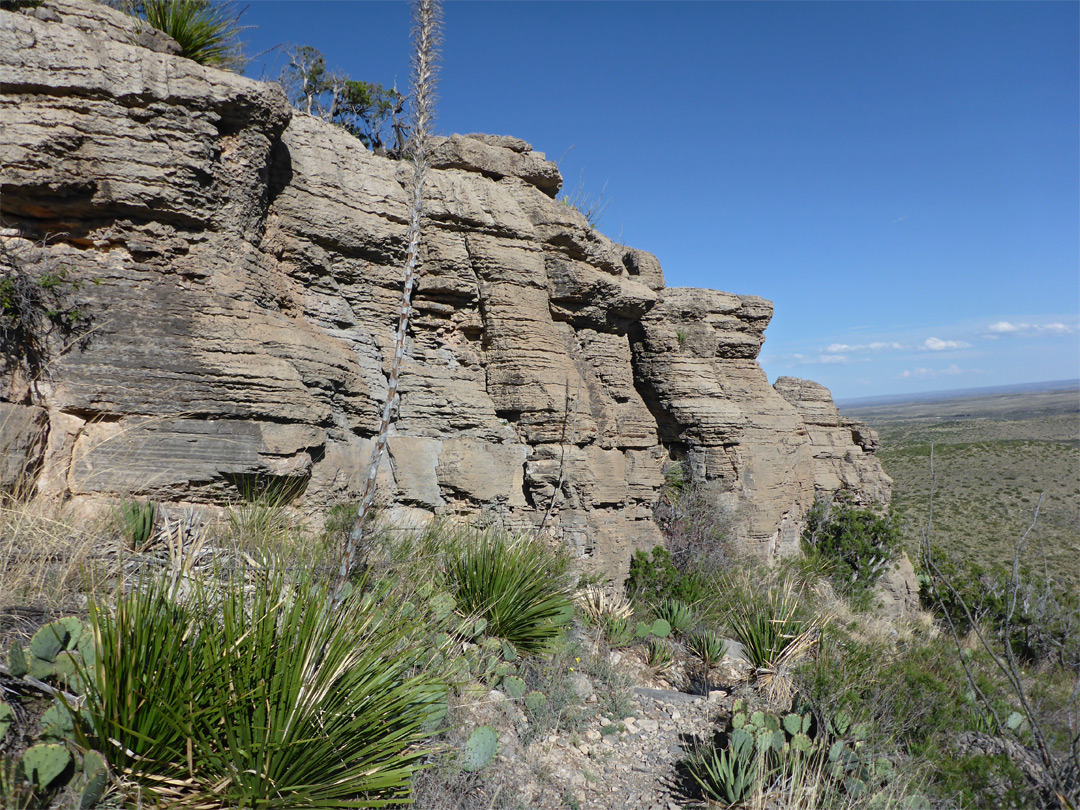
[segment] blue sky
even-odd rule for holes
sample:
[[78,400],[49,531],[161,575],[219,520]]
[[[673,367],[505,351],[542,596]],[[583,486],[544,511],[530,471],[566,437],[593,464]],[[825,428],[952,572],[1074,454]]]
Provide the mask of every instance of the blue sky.
[[[1069,2],[450,2],[445,5],[445,43],[437,131],[478,132],[519,135],[560,163],[567,189],[609,201],[599,227],[610,237],[658,255],[669,285],[708,287],[769,298],[776,308],[760,361],[771,379],[786,374],[818,380],[844,398],[1080,377],[1080,4]],[[407,86],[410,11],[404,2],[256,0],[243,18],[249,55],[285,42],[319,47],[330,65],[360,79]],[[250,67],[252,75],[276,73],[271,51]]]

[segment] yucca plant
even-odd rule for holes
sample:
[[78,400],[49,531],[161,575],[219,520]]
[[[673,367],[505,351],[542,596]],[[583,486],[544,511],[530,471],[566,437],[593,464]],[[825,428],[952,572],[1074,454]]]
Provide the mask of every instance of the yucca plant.
[[755,753],[754,737],[736,730],[729,739],[726,747],[719,746],[715,741],[694,751],[685,763],[686,771],[693,782],[709,801],[731,806],[746,801],[759,785],[760,767],[763,763]]
[[681,635],[693,624],[694,620],[693,612],[690,606],[681,600],[674,598],[667,598],[654,611],[657,617],[667,621],[674,632]]
[[114,767],[159,803],[174,807],[343,808],[373,807],[408,798],[412,777],[424,752],[416,745],[427,736],[423,726],[443,691],[428,678],[412,674],[421,654],[416,627],[370,593],[346,598],[332,611],[330,588],[271,570],[252,583],[240,578],[210,584],[190,579],[178,586],[163,579],[147,579],[118,599],[114,612],[95,605],[90,614],[99,654],[90,675],[80,742],[105,752]]
[[705,692],[707,696],[710,687],[709,680],[710,669],[721,660],[726,652],[727,645],[725,640],[713,630],[708,628],[700,628],[686,640],[687,647],[702,663]]
[[143,0],[133,5],[151,26],[169,35],[180,45],[181,55],[204,65],[226,67],[234,66],[240,58],[240,46],[237,39],[240,29],[238,22],[239,14],[234,14],[229,4],[208,0]]
[[567,561],[553,552],[541,539],[525,535],[513,537],[496,530],[475,535],[472,541],[463,545],[447,563],[446,586],[455,599],[459,612],[467,616],[477,616],[488,620],[487,632],[508,641],[522,654],[531,655],[545,652],[572,616],[572,604],[567,573]]
[[646,642],[645,649],[645,664],[658,672],[662,672],[668,669],[672,666],[674,658],[671,648],[664,639],[655,638],[651,638]]
[[801,611],[798,592],[791,582],[787,581],[770,589],[764,597],[758,596],[735,602],[728,613],[728,624],[736,639],[743,645],[748,661],[754,666],[759,679],[773,697],[783,697],[790,685],[786,677],[777,677],[792,664],[806,655],[816,644],[824,618],[820,616],[806,618]]

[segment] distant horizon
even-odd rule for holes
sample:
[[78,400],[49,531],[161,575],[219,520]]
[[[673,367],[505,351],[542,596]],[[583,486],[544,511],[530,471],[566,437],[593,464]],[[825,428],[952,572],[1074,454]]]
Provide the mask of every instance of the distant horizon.
[[1076,389],[1080,395],[1080,378],[989,386],[977,386],[968,388],[887,394],[853,398],[833,398],[837,407],[842,410],[879,405],[900,404],[930,400],[962,399],[972,397],[1025,392],[1038,393]]

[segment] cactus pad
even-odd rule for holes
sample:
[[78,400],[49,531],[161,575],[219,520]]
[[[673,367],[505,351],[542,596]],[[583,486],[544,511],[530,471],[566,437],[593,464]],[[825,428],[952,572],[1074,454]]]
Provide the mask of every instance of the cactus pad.
[[84,785],[79,795],[79,810],[87,810],[97,804],[101,799],[108,784],[109,774],[106,767],[93,772],[87,771],[87,777]]
[[71,738],[74,732],[74,724],[70,712],[58,703],[54,703],[46,711],[42,717],[40,723],[42,730],[41,737],[57,740],[61,740]]
[[32,654],[28,659],[28,676],[41,680],[53,677],[55,673],[54,665],[50,661],[42,659]]
[[0,701],[0,740],[1,742],[13,724],[15,719],[14,712],[6,702]]
[[524,697],[526,693],[526,687],[525,683],[520,677],[514,676],[508,676],[503,679],[502,686],[507,695],[515,699],[520,699]]
[[807,753],[811,750],[812,744],[809,738],[804,733],[800,732],[793,735],[791,739],[791,748],[796,751],[803,753]]
[[671,625],[666,619],[657,619],[652,623],[650,630],[653,635],[660,638],[665,638],[669,636],[671,632]]
[[25,750],[22,761],[24,770],[28,777],[33,781],[43,790],[47,790],[57,782],[72,761],[70,751],[62,744],[36,744]]
[[9,650],[8,657],[8,669],[13,677],[21,678],[28,673],[28,664],[25,651],[19,643],[13,642]]
[[491,726],[480,726],[472,732],[462,749],[461,768],[467,772],[474,772],[482,769],[493,761],[497,751],[498,743],[498,734]]
[[47,662],[52,663],[60,652],[64,649],[70,637],[69,629],[60,621],[56,621],[45,625],[38,629],[30,641],[29,650],[32,656]]
[[794,735],[800,733],[802,730],[802,722],[803,718],[796,714],[792,713],[787,715],[783,719],[784,730],[790,735]]
[[532,712],[536,712],[541,710],[547,705],[547,699],[545,694],[539,691],[533,690],[524,695],[524,702],[527,709]]

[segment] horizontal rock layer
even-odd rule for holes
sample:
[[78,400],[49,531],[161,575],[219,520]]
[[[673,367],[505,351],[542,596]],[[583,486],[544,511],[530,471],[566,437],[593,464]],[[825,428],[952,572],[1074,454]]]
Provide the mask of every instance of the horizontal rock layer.
[[[171,41],[106,7],[78,0],[52,0],[32,13],[0,12],[0,151],[4,262],[33,279],[63,271],[62,302],[81,316],[66,332],[39,317],[47,358],[9,344],[0,355],[0,470],[5,488],[25,469],[41,494],[95,503],[132,496],[210,504],[226,502],[254,486],[283,481],[298,491],[297,506],[312,510],[356,498],[384,394],[404,253],[410,164],[374,155],[343,130],[291,110],[280,89],[176,57]],[[577,211],[553,198],[562,184],[556,167],[519,138],[457,134],[438,143],[427,192],[427,222],[397,420],[380,480],[380,499],[399,514],[465,515],[518,528],[544,526],[575,549],[588,567],[619,576],[633,551],[660,540],[651,516],[670,456],[686,460],[696,475],[719,483],[736,515],[737,538],[766,557],[795,550],[798,523],[815,494],[845,486],[869,501],[889,495],[867,430],[838,419],[824,388],[771,389],[756,359],[773,308],[763,299],[702,290],[666,289],[657,258],[602,237]]]

